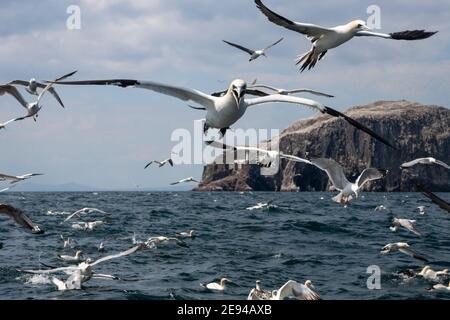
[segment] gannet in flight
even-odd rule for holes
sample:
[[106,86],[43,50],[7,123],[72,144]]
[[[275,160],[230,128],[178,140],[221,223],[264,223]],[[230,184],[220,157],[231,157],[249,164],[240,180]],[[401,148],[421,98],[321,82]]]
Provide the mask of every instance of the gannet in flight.
[[88,281],[93,278],[106,279],[117,279],[117,277],[107,275],[99,274],[93,271],[93,267],[101,263],[114,259],[126,256],[134,253],[145,248],[145,244],[140,244],[125,251],[116,254],[103,257],[95,261],[91,259],[87,259],[86,261],[82,262],[76,266],[72,266],[56,268],[47,270],[18,270],[21,272],[33,274],[44,274],[65,273],[71,275],[76,273],[80,283],[81,284]]
[[0,214],[5,214],[11,218],[18,224],[26,228],[32,232],[34,234],[42,234],[45,232],[44,231],[40,229],[38,225],[34,224],[29,217],[28,217],[20,210],[9,205],[5,204],[0,204]]
[[167,95],[186,101],[191,101],[196,103],[205,108],[207,111],[204,124],[204,133],[210,128],[219,129],[223,137],[227,130],[243,116],[249,107],[256,106],[268,103],[288,103],[302,105],[331,116],[343,119],[353,126],[365,132],[385,144],[395,149],[393,145],[370,129],[364,126],[353,119],[336,110],[309,99],[291,96],[281,95],[270,95],[249,99],[244,98],[247,91],[247,83],[243,80],[234,80],[230,85],[225,95],[218,97],[204,93],[200,91],[151,81],[144,81],[121,79],[114,79],[110,80],[65,81],[57,83],[61,85],[113,85],[125,88],[126,87],[143,88]]
[[[274,164],[279,163],[279,159],[285,159],[289,161],[300,162],[309,164],[313,164],[311,162],[305,159],[295,156],[291,155],[287,155],[277,150],[269,150],[256,147],[240,146],[230,146],[217,141],[206,141],[205,144],[216,148],[224,150],[226,156],[226,160],[233,160],[233,164],[237,161],[243,160],[248,161],[246,154],[248,153],[252,153],[252,157],[248,156],[249,160],[255,159],[257,164],[262,167],[270,167]],[[244,155],[245,159],[241,159]]]
[[392,221],[392,225],[390,228],[391,231],[396,232],[399,227],[403,227],[413,233],[418,236],[421,236],[421,233],[416,230],[414,226],[416,222],[416,220],[401,219],[395,218]]
[[170,158],[167,159],[162,161],[152,161],[147,164],[144,169],[147,169],[150,165],[154,163],[158,164],[158,167],[162,167],[167,164],[169,164],[172,168],[174,164],[173,165],[173,160]]
[[192,177],[188,177],[190,178],[187,178],[180,180],[176,182],[171,183],[170,185],[176,185],[182,183],[187,183],[191,182],[200,183],[200,182],[196,180]]
[[441,271],[435,271],[429,266],[425,266],[421,271],[421,272],[416,275],[418,275],[423,277],[424,279],[434,281],[438,280],[440,276],[445,276],[449,275],[449,270],[447,269],[445,269]]
[[[37,90],[38,88],[43,89],[45,89],[47,85],[44,84],[36,81],[37,80],[33,78],[28,81],[20,80],[15,80],[8,83],[8,85],[17,86],[17,85],[24,86],[26,91],[30,94],[32,95],[39,96],[39,94]],[[57,93],[55,89],[52,87],[47,90],[51,93],[61,106],[61,107],[65,108],[65,107],[60,97]]]
[[[6,122],[7,123],[0,124],[0,129],[4,129],[6,125],[12,122],[16,121],[20,121],[31,117],[35,122],[39,112],[42,108],[42,104],[41,106],[40,103],[45,94],[59,81],[63,80],[71,76],[78,71],[74,71],[59,78],[46,85],[46,86],[41,92],[38,96],[37,101],[32,103],[29,103],[25,101],[22,96],[18,96],[17,93],[9,88],[5,92],[12,94],[27,111],[27,115],[17,118],[12,119]],[[3,95],[2,90],[0,87],[0,95]]]
[[311,50],[298,58],[297,65],[303,63],[300,69],[302,71],[313,68],[318,61],[322,59],[328,50],[335,48],[341,45],[355,37],[368,36],[394,40],[419,40],[429,38],[437,32],[427,32],[423,30],[404,31],[387,34],[374,32],[367,26],[365,21],[359,20],[355,20],[343,25],[330,28],[320,26],[308,23],[294,22],[272,11],[263,4],[261,0],[255,0],[258,9],[273,23],[296,32],[303,34],[312,42],[312,46]]
[[401,165],[401,169],[404,169],[412,167],[418,164],[424,164],[428,165],[433,164],[439,165],[447,169],[450,169],[450,166],[443,162],[432,157],[429,157],[425,158],[419,158],[409,162],[404,163]]
[[81,250],[77,250],[74,256],[64,255],[58,255],[58,258],[65,261],[72,262],[78,262],[82,261],[83,252]]
[[320,92],[315,90],[304,88],[292,89],[290,90],[281,88],[277,88],[272,86],[267,85],[263,85],[257,84],[259,85],[254,85],[249,87],[252,88],[265,89],[273,91],[277,94],[282,95],[291,95],[299,93],[307,93],[319,96],[325,96],[323,97],[333,98],[334,96],[329,94]]
[[250,300],[283,300],[287,298],[293,298],[299,300],[321,300],[320,296],[315,290],[310,280],[308,280],[303,284],[297,282],[292,280],[289,280],[279,289],[271,292],[262,290],[260,285],[260,281],[257,281],[256,286],[250,293],[247,299]]
[[255,60],[261,56],[263,56],[267,58],[266,52],[267,50],[281,42],[284,39],[282,38],[270,45],[263,49],[258,50],[254,50],[256,51],[244,47],[240,45],[223,40],[223,42],[227,43],[229,45],[248,53],[251,56],[249,62]]
[[221,278],[219,283],[212,282],[207,284],[201,283],[200,286],[207,289],[211,290],[220,291],[224,291],[226,288],[226,283],[228,283],[233,282],[227,278]]
[[310,159],[311,163],[320,169],[326,172],[333,185],[334,188],[340,191],[340,192],[337,196],[333,198],[334,201],[343,204],[348,204],[354,197],[358,198],[360,190],[367,182],[383,178],[385,177],[388,171],[374,168],[368,168],[363,171],[354,183],[348,181],[344,173],[342,166],[332,159],[319,158],[315,159]]
[[188,231],[190,232],[184,232],[176,233],[176,237],[179,238],[194,238],[195,236],[194,232],[196,231],[193,230]]
[[[449,214],[450,212],[450,203],[447,202],[430,191],[423,186],[417,183],[416,184],[416,185],[419,190],[420,191],[434,203],[438,205],[441,209],[446,210]],[[426,212],[424,210],[422,214]]]
[[23,181],[35,176],[40,176],[44,174],[36,173],[30,173],[18,176],[14,176],[0,173],[0,181],[9,180],[10,182],[10,184],[15,184],[21,181]]
[[423,256],[419,255],[410,249],[409,250],[410,246],[406,243],[400,242],[396,243],[390,243],[384,246],[380,252],[382,254],[386,254],[392,252],[398,251],[405,254],[422,261],[428,262],[428,259],[424,258]]
[[108,215],[110,214],[106,212],[96,208],[83,208],[81,209],[76,211],[69,215],[63,222],[66,222],[71,219],[75,216],[79,217],[82,215],[86,215],[92,213],[98,213]]

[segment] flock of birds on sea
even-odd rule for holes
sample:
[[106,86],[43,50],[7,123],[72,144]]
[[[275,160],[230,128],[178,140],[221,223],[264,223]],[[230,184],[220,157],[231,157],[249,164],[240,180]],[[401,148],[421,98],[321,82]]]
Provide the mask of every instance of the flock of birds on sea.
[[[269,85],[257,85],[255,80],[250,86],[243,80],[234,80],[225,91],[208,94],[199,91],[151,81],[143,81],[124,79],[73,81],[64,81],[76,73],[75,71],[54,80],[39,82],[34,79],[29,81],[17,80],[0,86],[0,95],[12,95],[28,113],[0,124],[0,129],[4,129],[12,123],[30,118],[36,121],[42,106],[41,102],[47,92],[51,93],[61,106],[65,106],[54,88],[57,85],[108,85],[146,89],[198,104],[190,108],[207,111],[204,126],[205,134],[210,128],[218,129],[222,137],[232,125],[244,115],[247,108],[267,103],[281,102],[302,105],[331,116],[343,119],[351,125],[390,147],[396,149],[389,141],[355,120],[332,108],[312,100],[295,96],[298,93],[307,93],[324,97],[334,96],[306,88],[292,90],[282,89]],[[258,9],[273,23],[304,35],[312,42],[312,49],[299,57],[297,63],[301,65],[300,71],[312,69],[325,55],[328,50],[335,48],[356,37],[377,37],[394,40],[419,40],[428,38],[436,33],[422,30],[406,31],[387,34],[374,32],[361,20],[356,20],[344,25],[330,28],[307,23],[294,22],[270,10],[259,0],[255,0]],[[358,196],[366,182],[384,178],[389,170],[371,168],[365,169],[354,183],[348,181],[341,165],[331,159],[320,158],[306,159],[273,150],[246,146],[230,146],[214,140],[205,142],[209,146],[221,149],[227,154],[231,154],[236,164],[248,162],[248,152],[256,153],[256,163],[262,167],[270,167],[282,159],[313,165],[326,172],[333,186],[340,193],[332,200],[345,205]],[[19,270],[25,273],[43,275],[52,275],[51,280],[59,290],[82,289],[84,284],[91,279],[121,279],[115,276],[97,273],[94,269],[101,263],[130,255],[146,248],[150,248],[162,243],[172,242],[183,247],[189,247],[182,238],[195,238],[195,231],[177,233],[174,237],[157,236],[151,237],[144,242],[133,239],[133,247],[125,251],[97,259],[84,258],[83,251],[77,250],[74,256],[59,254],[58,259],[68,263],[77,263],[70,266],[55,267],[42,264],[49,268],[40,270]],[[254,300],[276,300],[290,298],[312,300],[321,299],[310,280],[303,283],[290,280],[277,290],[263,290],[259,279],[247,298]],[[37,235],[45,232],[31,221],[21,210],[5,204],[0,204],[0,212],[12,218],[15,222]],[[397,251],[423,261],[429,260],[413,251],[407,243],[399,242],[386,244],[381,251],[381,255]],[[411,276],[424,278],[431,281],[437,281],[449,275],[448,270],[434,271],[430,266],[426,266],[419,272],[411,271]],[[395,231],[400,228],[404,228],[418,236],[422,236],[415,226],[415,220],[393,218],[391,230]],[[269,46],[260,50],[252,50],[228,41],[224,42],[249,54],[252,61],[262,56],[267,57],[266,51],[281,42],[282,38]],[[418,164],[437,165],[450,169],[449,165],[431,157],[414,160],[403,164],[401,168],[407,170]],[[450,213],[450,204],[417,182],[418,189],[440,207]],[[0,174],[0,180],[9,181],[12,187],[22,181],[41,174],[32,173],[19,176]],[[106,222],[98,221],[72,223],[72,228],[83,231],[91,231]],[[108,214],[96,208],[84,208],[69,215],[63,222],[92,213]],[[223,291],[231,280],[222,277],[218,283],[201,284],[208,290]],[[38,97],[35,102],[29,103],[18,90],[19,86],[23,86],[28,93]],[[145,170],[154,163],[160,167],[167,165],[174,166],[172,158],[161,161],[152,161],[146,165]],[[77,240],[66,238],[61,235],[64,248],[74,248]],[[272,207],[272,201],[249,207],[248,210],[257,210]],[[450,287],[440,283],[433,286],[431,290],[441,290],[450,292]],[[199,182],[191,177],[173,183]],[[98,252],[105,252],[105,245],[102,241],[98,246]],[[419,210],[421,214],[425,214],[425,207],[420,205]],[[67,278],[52,276],[55,274],[65,274]],[[382,204],[374,210],[386,210]],[[257,98],[245,98],[252,94]],[[246,156],[242,159],[237,158],[242,154]]]

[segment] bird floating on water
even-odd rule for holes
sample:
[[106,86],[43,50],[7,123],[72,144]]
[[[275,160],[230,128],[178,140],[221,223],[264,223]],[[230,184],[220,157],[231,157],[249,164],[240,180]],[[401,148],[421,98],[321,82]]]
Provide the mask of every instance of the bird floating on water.
[[206,284],[202,283],[199,285],[202,287],[210,290],[219,291],[224,291],[226,288],[226,283],[228,283],[232,282],[230,279],[226,278],[221,278],[219,283],[214,282]]
[[449,270],[447,269],[445,269],[441,271],[435,271],[429,266],[425,266],[421,271],[421,272],[417,274],[417,275],[422,277],[427,280],[435,281],[439,279],[440,277],[449,275]]
[[258,9],[273,23],[293,31],[303,34],[312,42],[312,46],[311,50],[304,54],[299,56],[297,61],[297,65],[303,63],[299,70],[311,69],[324,57],[328,50],[335,48],[341,45],[355,37],[360,37],[367,36],[393,40],[420,40],[428,38],[438,32],[428,32],[424,30],[411,30],[386,34],[374,32],[367,26],[365,21],[359,20],[355,20],[343,25],[330,28],[308,23],[294,22],[274,12],[264,5],[261,0],[255,0]]
[[196,231],[193,230],[189,230],[191,231],[185,232],[176,233],[176,237],[179,238],[194,238],[195,236],[194,232]]
[[83,253],[81,250],[77,250],[74,256],[64,255],[58,255],[58,258],[64,261],[71,262],[79,262],[83,260],[82,255],[83,257]]

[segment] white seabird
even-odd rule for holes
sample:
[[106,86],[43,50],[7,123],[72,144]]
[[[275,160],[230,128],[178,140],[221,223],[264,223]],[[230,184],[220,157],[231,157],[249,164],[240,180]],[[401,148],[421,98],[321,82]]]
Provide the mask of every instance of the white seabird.
[[93,278],[104,279],[117,279],[117,277],[106,275],[100,274],[93,271],[93,267],[101,263],[114,259],[126,256],[136,252],[145,248],[145,245],[141,244],[120,253],[103,257],[95,261],[88,259],[86,261],[82,262],[76,266],[72,266],[56,268],[47,270],[18,270],[25,273],[36,274],[44,274],[65,273],[71,275],[71,276],[75,273],[79,280],[77,279],[81,284],[88,281]]
[[390,227],[391,231],[395,232],[400,227],[402,227],[408,230],[418,236],[421,236],[421,233],[416,230],[415,227],[416,220],[401,219],[395,218],[392,221],[392,226]]
[[211,290],[220,291],[224,291],[226,288],[226,283],[233,282],[227,278],[221,278],[219,283],[212,282],[207,284],[201,283],[200,286],[207,289]]
[[432,202],[439,206],[441,209],[446,210],[449,214],[450,212],[450,203],[439,197],[435,194],[420,184],[418,183],[416,183],[417,188],[422,192],[422,194],[429,198]]
[[101,225],[105,224],[105,222],[103,221],[95,221],[91,222],[84,222],[72,224],[72,228],[74,229],[87,231],[86,230],[92,231],[95,228]]
[[[256,147],[242,146],[230,146],[218,141],[206,141],[205,144],[216,148],[224,150],[226,154],[226,160],[233,160],[233,164],[237,161],[244,164],[248,160],[256,159],[256,164],[262,167],[270,167],[274,164],[279,163],[279,159],[285,159],[289,161],[300,162],[309,164],[313,164],[310,161],[296,156],[290,155],[285,154],[277,150],[269,150]],[[247,157],[247,153],[251,153],[251,156]],[[244,155],[245,159],[241,159]]]
[[172,168],[174,165],[173,160],[170,158],[169,158],[162,161],[157,161],[155,160],[150,162],[146,165],[144,169],[147,169],[150,165],[154,163],[158,164],[158,167],[162,167],[167,164],[169,164]]
[[[37,90],[38,88],[43,89],[44,89],[48,86],[44,84],[36,81],[37,80],[33,78],[28,81],[22,80],[15,80],[8,83],[8,85],[17,86],[17,85],[24,86],[26,91],[30,94],[32,95],[39,96],[39,94]],[[65,107],[60,97],[57,93],[55,89],[52,87],[47,90],[51,93],[61,106],[61,107],[65,108]]]
[[73,248],[73,247],[76,242],[75,240],[69,237],[66,240],[61,234],[60,237],[62,241],[63,239],[63,248],[67,248],[68,247]]
[[[70,73],[59,78],[48,84],[41,92],[38,97],[36,102],[30,103],[26,102],[24,99],[17,96],[17,93],[14,94],[14,96],[27,111],[27,115],[17,118],[12,119],[6,122],[7,123],[0,124],[0,129],[4,129],[6,125],[12,122],[16,121],[20,121],[32,117],[35,122],[39,112],[42,108],[42,104],[41,106],[40,103],[46,92],[48,92],[58,81],[63,80],[71,76],[78,71],[73,71],[75,72]],[[12,94],[10,88],[7,92]],[[0,94],[2,94],[1,89],[0,90]]]
[[250,293],[247,299],[250,300],[283,300],[287,298],[293,298],[299,300],[321,300],[320,295],[316,291],[310,280],[308,280],[303,284],[297,282],[292,280],[289,280],[279,289],[271,292],[262,290],[260,285],[260,281],[257,281],[256,286]]
[[248,207],[245,209],[251,211],[256,210],[270,208],[272,206],[273,200],[272,200],[265,203],[258,203],[254,206]]
[[171,242],[175,242],[178,246],[185,247],[189,247],[186,243],[182,241],[177,238],[161,236],[154,236],[156,237],[151,237],[146,241],[143,243],[148,247],[153,247],[158,245],[158,244]]
[[105,252],[106,248],[105,250],[105,247],[103,240],[99,245],[97,249],[99,253],[100,252]]
[[432,287],[432,290],[439,291],[445,291],[450,292],[450,281],[448,285],[448,286],[443,285],[441,284],[437,284]]
[[291,95],[299,93],[307,93],[319,96],[325,96],[323,97],[333,98],[334,96],[329,94],[320,92],[315,90],[305,88],[291,89],[291,90],[280,88],[272,87],[274,86],[264,85],[259,84],[257,85],[253,85],[248,88],[250,88],[267,89],[273,91],[277,94],[282,95]]
[[417,208],[419,212],[419,214],[424,215],[426,213],[426,209],[425,206],[418,206]]
[[353,126],[365,132],[376,139],[389,146],[396,149],[390,142],[380,136],[370,129],[364,126],[353,119],[336,110],[309,99],[291,96],[281,95],[270,95],[249,99],[244,98],[247,91],[247,83],[243,80],[238,79],[233,81],[230,85],[226,93],[222,96],[218,97],[196,90],[150,81],[144,81],[124,79],[105,80],[67,81],[57,83],[61,85],[113,85],[121,87],[130,87],[146,89],[177,98],[184,101],[191,101],[197,103],[207,111],[204,124],[204,133],[210,128],[219,129],[223,137],[227,130],[243,116],[248,108],[251,107],[269,103],[288,103],[306,106],[316,111],[343,119]]
[[93,213],[98,213],[106,215],[108,215],[110,214],[106,212],[96,208],[83,208],[81,209],[76,211],[69,215],[63,222],[66,222],[71,219],[75,216],[80,217],[81,215],[85,215]]
[[445,269],[441,271],[435,271],[429,266],[425,266],[421,271],[418,275],[423,277],[424,279],[434,281],[438,280],[441,276],[445,276],[449,275],[449,270],[447,269]]
[[200,182],[196,180],[192,177],[188,177],[190,178],[186,178],[172,183],[169,185],[175,185],[183,183],[187,183],[191,182],[200,183]]
[[267,58],[266,52],[267,50],[281,42],[284,39],[282,38],[270,45],[265,48],[258,50],[252,50],[244,47],[240,45],[223,40],[223,42],[227,43],[229,45],[248,53],[251,56],[249,62],[255,60],[261,56],[263,56]]
[[401,242],[397,242],[399,243],[390,243],[384,246],[380,252],[382,254],[386,254],[392,252],[398,251],[405,254],[422,261],[428,262],[428,259],[420,255],[419,255],[410,249],[410,247],[407,243]]
[[15,184],[22,181],[29,179],[32,177],[39,176],[43,175],[44,174],[36,173],[30,173],[22,175],[16,176],[5,174],[0,173],[0,181],[2,181],[6,180],[10,181],[10,184]]
[[58,258],[64,261],[73,262],[78,262],[82,261],[83,252],[81,250],[77,250],[74,256],[64,255],[58,255]]
[[335,48],[356,37],[368,36],[394,40],[419,40],[429,38],[437,32],[427,32],[424,30],[417,30],[397,32],[388,34],[374,32],[367,26],[365,21],[361,20],[355,20],[343,25],[330,28],[320,26],[308,23],[294,22],[272,11],[263,4],[261,0],[255,0],[258,9],[273,23],[288,29],[305,35],[312,43],[312,47],[310,51],[298,57],[297,65],[304,62],[300,69],[303,72],[306,68],[310,69],[314,67],[316,63],[322,59],[328,50]]
[[189,230],[191,231],[185,232],[176,233],[176,237],[179,238],[194,238],[195,236],[194,232],[196,231],[193,230]]
[[337,196],[333,198],[334,201],[343,204],[348,204],[354,197],[358,198],[361,189],[365,183],[385,177],[387,173],[387,170],[372,168],[368,168],[363,171],[357,179],[355,183],[352,183],[348,181],[344,173],[342,166],[332,159],[318,158],[310,160],[313,165],[326,172],[333,185],[334,188],[340,191],[340,192]]
[[429,165],[435,164],[443,167],[447,169],[450,169],[450,166],[442,161],[436,159],[432,157],[429,157],[425,158],[420,158],[413,160],[409,162],[404,163],[401,165],[401,169],[404,169],[412,167],[418,164],[422,164]]
[[5,204],[0,204],[0,214],[4,214],[8,216],[13,219],[16,223],[24,227],[29,230],[34,234],[43,234],[44,232],[45,231],[41,230],[39,226],[33,223],[29,217],[25,215],[22,211],[9,205]]

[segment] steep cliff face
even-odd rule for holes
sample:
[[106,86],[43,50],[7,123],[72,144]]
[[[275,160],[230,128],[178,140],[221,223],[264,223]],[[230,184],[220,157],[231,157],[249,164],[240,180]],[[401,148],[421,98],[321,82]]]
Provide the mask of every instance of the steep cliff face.
[[[434,191],[450,191],[450,170],[436,166],[419,165],[407,171],[403,171],[399,168],[402,163],[419,157],[432,156],[450,164],[450,110],[442,107],[423,105],[406,101],[381,101],[368,105],[351,108],[346,114],[372,129],[395,144],[400,150],[396,151],[376,141],[366,134],[349,125],[343,120],[324,115],[296,122],[271,141],[272,144],[278,143],[281,152],[305,158],[318,157],[332,158],[341,164],[348,178],[353,181],[363,169],[369,167],[384,168],[390,171],[385,179],[369,184],[365,190],[380,191],[415,191],[414,179],[418,179]],[[240,168],[214,164],[206,166],[203,175],[203,181],[196,190],[203,191],[241,191],[245,190],[264,191],[323,191],[331,187],[326,174],[313,166],[283,160],[278,173],[273,176],[262,176],[257,165],[245,165]]]

